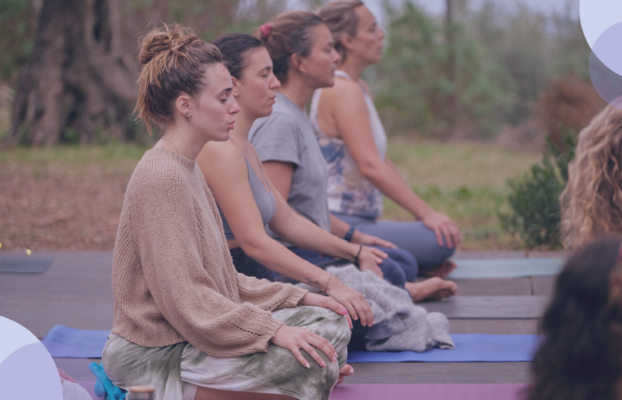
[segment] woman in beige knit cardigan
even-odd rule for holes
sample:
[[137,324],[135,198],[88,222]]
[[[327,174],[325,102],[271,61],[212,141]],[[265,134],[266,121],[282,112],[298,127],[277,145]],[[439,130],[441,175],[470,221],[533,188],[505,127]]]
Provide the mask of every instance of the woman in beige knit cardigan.
[[150,130],[152,120],[165,130],[165,134],[138,164],[127,187],[115,246],[113,268],[113,287],[115,299],[114,326],[103,353],[103,367],[113,383],[124,389],[137,384],[154,386],[159,400],[245,399],[328,399],[346,360],[351,321],[344,307],[332,298],[313,294],[292,285],[270,282],[238,274],[232,264],[216,204],[194,160],[207,141],[227,141],[239,108],[232,94],[232,82],[218,49],[202,41],[190,31],[177,25],[148,33],[141,43],[140,61],[144,66],[140,76],[137,109]]

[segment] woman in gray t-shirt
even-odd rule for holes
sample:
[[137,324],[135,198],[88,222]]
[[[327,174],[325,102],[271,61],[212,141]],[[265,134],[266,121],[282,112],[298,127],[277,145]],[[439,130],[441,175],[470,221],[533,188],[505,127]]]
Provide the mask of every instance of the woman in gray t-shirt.
[[[255,122],[249,133],[249,139],[256,150],[272,183],[295,211],[324,229],[351,242],[380,247],[390,257],[379,265],[386,280],[408,289],[413,299],[442,298],[453,296],[457,289],[455,283],[435,277],[422,282],[406,282],[406,270],[416,269],[416,260],[409,252],[400,249],[386,240],[359,232],[330,214],[327,201],[327,174],[325,162],[308,117],[304,111],[305,105],[315,90],[324,87],[331,87],[334,83],[334,71],[340,58],[334,48],[332,36],[326,25],[320,24],[309,30],[280,24],[263,31],[263,41],[273,61],[274,73],[281,83],[272,114]],[[333,259],[317,253],[293,247],[289,248],[299,256],[317,265]]]

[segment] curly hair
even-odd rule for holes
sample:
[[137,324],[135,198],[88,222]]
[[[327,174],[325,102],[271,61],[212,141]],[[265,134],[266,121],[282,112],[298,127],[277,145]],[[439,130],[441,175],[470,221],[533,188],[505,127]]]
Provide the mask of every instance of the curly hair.
[[622,111],[614,105],[610,105],[594,118],[588,126],[580,132],[575,158],[569,165],[568,183],[560,197],[562,212],[562,233],[565,237],[564,247],[570,249],[578,247],[604,234],[611,233],[622,233]]
[[541,328],[544,339],[536,353],[531,368],[534,382],[522,393],[526,400],[619,400],[618,385],[622,376],[622,324],[620,291],[622,264],[618,261],[622,238],[612,236],[606,236],[577,250],[567,262],[556,283],[554,296],[543,318]]

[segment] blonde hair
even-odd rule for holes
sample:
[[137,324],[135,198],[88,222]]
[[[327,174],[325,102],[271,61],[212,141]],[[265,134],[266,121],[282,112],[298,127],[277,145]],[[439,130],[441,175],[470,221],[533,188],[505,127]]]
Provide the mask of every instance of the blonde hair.
[[363,2],[359,0],[335,0],[327,3],[318,9],[317,14],[321,18],[331,31],[335,45],[335,49],[341,55],[341,62],[345,61],[347,55],[346,50],[340,40],[342,34],[348,34],[353,37],[357,34],[359,18],[355,12],[356,7],[365,6]]
[[622,111],[610,104],[599,114],[580,132],[575,158],[569,165],[568,182],[560,198],[562,210],[562,233],[565,237],[563,246],[569,249],[576,248],[606,233],[622,233]]
[[164,25],[163,29],[154,29],[149,32],[141,39],[140,46],[139,60],[144,66],[138,79],[139,94],[135,110],[145,122],[150,134],[152,121],[161,126],[165,124],[172,119],[174,108],[174,102],[182,92],[192,95],[197,94],[205,84],[203,74],[209,65],[222,62],[222,57],[218,48],[201,40],[191,29],[176,24],[171,26]]

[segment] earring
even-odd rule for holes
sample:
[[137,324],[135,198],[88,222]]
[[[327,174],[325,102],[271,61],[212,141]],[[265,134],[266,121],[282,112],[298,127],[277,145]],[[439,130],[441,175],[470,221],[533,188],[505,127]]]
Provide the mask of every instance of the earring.
[[190,118],[192,117],[190,117],[188,112],[186,112],[185,115],[188,123],[190,122]]

